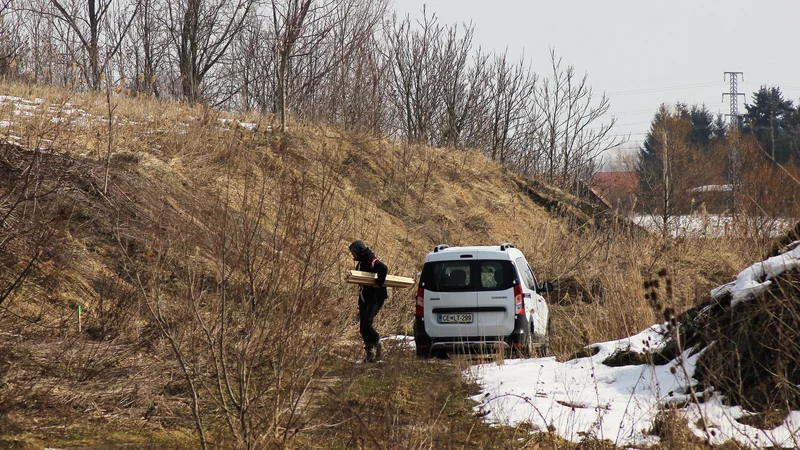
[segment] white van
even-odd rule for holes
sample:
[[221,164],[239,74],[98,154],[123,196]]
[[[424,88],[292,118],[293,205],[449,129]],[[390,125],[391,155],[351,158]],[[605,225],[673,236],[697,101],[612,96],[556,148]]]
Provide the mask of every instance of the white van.
[[540,285],[523,254],[510,243],[493,246],[452,247],[439,244],[426,256],[416,296],[416,312],[414,332],[418,356],[442,355],[449,351],[466,351],[475,350],[487,352],[502,348],[509,354],[515,350],[517,355],[530,356],[535,346],[539,355],[549,354],[549,329],[550,317],[547,303],[540,293],[552,291],[552,286],[548,281]]

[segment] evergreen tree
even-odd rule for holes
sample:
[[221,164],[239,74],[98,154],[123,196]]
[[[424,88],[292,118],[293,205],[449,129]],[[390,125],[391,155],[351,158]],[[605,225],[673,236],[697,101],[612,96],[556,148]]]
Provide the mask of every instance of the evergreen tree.
[[718,113],[712,126],[712,139],[724,140],[726,138],[728,130],[727,125],[722,114]]
[[713,114],[704,106],[693,105],[689,111],[689,119],[692,125],[692,130],[690,136],[690,142],[698,146],[707,151],[714,133],[714,119]]
[[703,105],[694,105],[690,107],[684,103],[678,102],[675,106],[675,113],[671,113],[668,106],[664,104],[660,106],[651,122],[651,127],[639,152],[639,158],[637,166],[637,173],[641,192],[647,192],[652,186],[649,180],[662,178],[663,173],[662,160],[657,154],[656,142],[658,138],[654,135],[654,131],[668,118],[674,118],[689,121],[690,129],[688,144],[707,153],[712,138],[723,136],[727,133],[723,119],[719,115],[715,123],[713,114]]
[[753,104],[746,104],[747,113],[745,117],[745,132],[754,134],[762,148],[771,158],[780,163],[786,162],[792,156],[792,138],[791,121],[796,111],[791,100],[784,99],[779,87],[770,87],[762,86],[752,97]]
[[675,106],[676,113],[678,117],[689,120],[691,124],[690,143],[703,149],[707,150],[713,136],[714,126],[714,115],[703,105],[699,106],[695,104],[690,107],[686,103],[678,102]]
[[655,131],[666,119],[670,114],[666,105],[662,104],[656,112],[651,122],[650,129],[647,134],[643,145],[639,150],[639,156],[636,169],[640,192],[646,193],[652,190],[652,183],[648,180],[660,178],[663,171],[663,163],[657,151],[656,139],[654,135]]

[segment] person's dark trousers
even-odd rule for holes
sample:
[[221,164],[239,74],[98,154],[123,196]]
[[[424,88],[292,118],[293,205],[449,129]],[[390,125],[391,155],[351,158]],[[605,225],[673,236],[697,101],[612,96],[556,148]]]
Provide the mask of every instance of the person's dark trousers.
[[377,301],[369,302],[359,301],[360,332],[367,349],[375,348],[379,342],[380,336],[373,326],[373,322],[384,302],[384,300],[375,300]]

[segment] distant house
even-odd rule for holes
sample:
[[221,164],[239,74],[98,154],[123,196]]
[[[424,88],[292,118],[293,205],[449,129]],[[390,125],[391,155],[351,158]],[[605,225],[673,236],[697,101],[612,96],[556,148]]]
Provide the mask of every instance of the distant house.
[[701,208],[705,212],[718,214],[726,212],[729,210],[732,197],[733,185],[727,184],[722,185],[710,185],[700,186],[690,190],[693,204],[693,209]]
[[624,210],[628,210],[634,205],[634,200],[638,185],[638,177],[634,171],[617,171],[615,172],[598,172],[593,176],[591,190],[596,195],[608,206],[612,208],[619,208]]

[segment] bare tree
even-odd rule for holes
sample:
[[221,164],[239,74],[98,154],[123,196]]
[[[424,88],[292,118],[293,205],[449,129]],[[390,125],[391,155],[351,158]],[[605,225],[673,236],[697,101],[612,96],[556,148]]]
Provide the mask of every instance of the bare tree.
[[533,93],[536,81],[536,77],[525,64],[524,57],[520,57],[519,63],[512,65],[507,62],[507,53],[495,56],[494,63],[491,72],[489,102],[490,106],[489,117],[489,145],[487,152],[490,157],[503,163],[507,162],[514,150],[518,148],[518,140],[522,136],[520,132],[527,116],[527,103]]
[[87,57],[88,69],[85,73],[85,81],[93,89],[99,89],[104,68],[110,59],[114,57],[119,50],[124,36],[135,18],[139,5],[138,0],[123,6],[126,19],[121,29],[115,35],[113,40],[105,43],[105,52],[101,53],[102,40],[104,35],[104,24],[109,29],[108,19],[114,5],[119,6],[119,2],[112,0],[72,0],[68,3],[63,0],[49,0],[55,10],[40,9],[36,10],[26,6],[22,9],[39,14],[49,15],[67,24],[77,37],[83,50]]
[[[246,58],[239,58],[242,64],[252,63],[242,70],[242,75],[252,74],[243,85],[249,104],[250,100],[257,106],[262,114],[278,112],[278,83],[275,69],[277,57],[275,50],[275,39],[271,25],[261,25],[261,23],[272,24],[271,20],[266,18],[260,20],[252,27],[247,28],[242,41],[243,52],[252,53],[252,59]],[[251,39],[250,43],[260,43],[257,45],[253,45],[244,40],[245,35]]]
[[413,143],[430,143],[434,126],[434,119],[441,95],[441,88],[437,79],[437,61],[441,37],[444,32],[435,15],[429,16],[423,9],[423,20],[417,23],[420,29],[413,29],[409,16],[399,22],[395,16],[387,29],[388,52],[391,63],[389,92],[393,103],[397,129],[406,140]]
[[658,220],[662,230],[662,237],[667,241],[677,226],[676,217],[690,212],[694,188],[707,184],[709,172],[707,168],[709,164],[704,153],[691,143],[689,138],[692,128],[690,120],[671,111],[663,104],[651,126],[652,139],[650,144],[653,154],[650,160],[640,159],[638,171],[641,195],[645,205]]
[[[316,14],[320,19],[309,23],[306,33],[308,37],[298,46],[288,85],[292,94],[288,102],[303,119],[340,124],[348,128],[359,126],[365,114],[371,114],[382,101],[380,95],[372,95],[381,92],[380,85],[386,65],[377,53],[376,35],[386,13],[387,1],[341,0],[327,4],[327,9]],[[316,35],[323,39],[315,39]]]
[[459,37],[455,26],[447,30],[447,36],[439,58],[439,83],[442,87],[442,101],[444,108],[441,117],[440,145],[448,145],[459,149],[465,142],[474,143],[472,133],[466,132],[470,136],[465,137],[465,130],[474,129],[474,124],[480,120],[480,113],[487,98],[487,66],[488,56],[479,51],[470,59],[474,29],[471,24],[464,28],[463,36]]
[[601,121],[611,105],[604,93],[596,102],[586,75],[578,79],[572,66],[562,68],[561,59],[556,57],[555,52],[551,49],[551,75],[540,83],[534,96],[535,106],[543,113],[541,126],[536,134],[538,147],[543,153],[543,164],[541,168],[546,180],[569,188],[580,178],[592,175],[586,171],[594,166],[593,160],[608,150],[623,143],[619,138],[611,136],[610,132],[615,122],[614,117],[605,122]]
[[0,75],[5,76],[10,75],[17,70],[19,57],[24,47],[24,43],[21,37],[21,25],[20,17],[10,8],[12,0],[0,0]]
[[73,49],[80,49],[80,44],[72,29],[56,19],[57,12],[48,0],[32,0],[22,6],[12,3],[15,12],[21,19],[21,38],[26,44],[26,51],[20,63],[33,82],[49,84],[55,83],[68,84],[76,80],[78,71],[74,66],[78,65],[79,61]]
[[268,53],[261,49],[266,46],[264,41],[265,36],[262,30],[260,17],[255,13],[250,15],[243,24],[243,28],[238,37],[231,46],[230,64],[226,64],[226,69],[222,75],[221,84],[225,86],[223,94],[217,103],[222,104],[231,109],[236,109],[249,112],[257,105],[259,77],[269,78],[269,73],[259,73],[259,60]]
[[158,78],[159,69],[166,60],[168,52],[168,44],[163,20],[159,20],[164,11],[164,5],[157,0],[140,0],[140,6],[139,11],[127,37],[128,45],[130,49],[126,56],[133,58],[132,86],[135,93],[159,95]]
[[166,26],[174,49],[180,76],[181,94],[191,105],[203,99],[203,80],[226,54],[229,48],[242,31],[246,20],[257,4],[257,0],[181,0],[167,2],[166,14],[167,18]]
[[[286,130],[287,116],[287,95],[289,88],[293,60],[303,55],[310,55],[320,44],[332,30],[333,25],[325,19],[330,17],[328,13],[333,3],[329,1],[316,6],[312,0],[272,0],[272,17],[273,31],[275,38],[277,105],[277,112],[280,116],[280,122],[282,130]],[[315,73],[317,69],[313,68],[308,72]],[[317,63],[312,58],[311,63]]]

